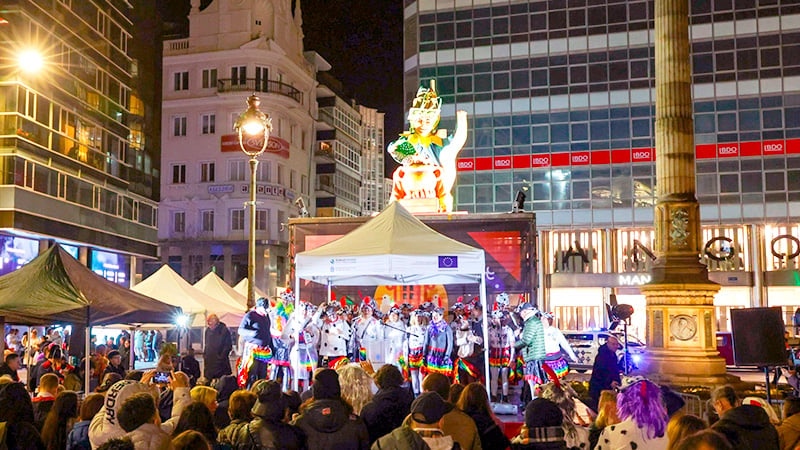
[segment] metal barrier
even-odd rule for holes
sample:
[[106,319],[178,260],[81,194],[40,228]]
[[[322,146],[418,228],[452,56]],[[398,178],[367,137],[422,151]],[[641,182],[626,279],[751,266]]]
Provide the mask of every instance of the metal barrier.
[[687,414],[695,415],[700,418],[706,419],[707,406],[706,401],[697,396],[698,395],[681,393],[679,394],[685,404],[682,410]]

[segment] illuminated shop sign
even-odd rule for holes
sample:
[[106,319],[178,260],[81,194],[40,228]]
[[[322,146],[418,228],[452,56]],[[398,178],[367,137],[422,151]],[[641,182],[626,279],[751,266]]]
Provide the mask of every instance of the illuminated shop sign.
[[[265,149],[265,153],[270,153],[275,154],[284,158],[289,158],[289,153],[290,145],[288,141],[275,136],[270,136],[267,145]],[[239,142],[238,134],[221,135],[220,152],[242,152]],[[248,151],[256,151],[261,149],[263,144],[263,138],[248,138],[244,140],[244,145]]]
[[652,281],[652,275],[645,273],[639,274],[620,274],[618,277],[618,285],[623,286],[640,286],[648,284]]
[[66,244],[60,244],[61,248],[63,249],[74,258],[77,260],[79,257],[79,248],[80,247]]
[[0,250],[0,275],[2,275],[15,271],[30,261],[38,256],[39,248],[39,240],[29,239],[13,236],[0,236],[0,243],[2,243]]
[[[655,148],[637,148],[631,149],[597,150],[559,153],[473,158],[462,158],[457,160],[457,171],[474,171],[554,167],[577,166],[593,164],[610,164],[638,162],[650,162],[655,160]],[[765,155],[800,154],[800,139],[769,141],[696,145],[696,159],[703,159],[760,156]]]
[[125,287],[129,287],[129,257],[114,253],[101,251],[92,249],[91,254],[90,269],[99,275],[113,282]]

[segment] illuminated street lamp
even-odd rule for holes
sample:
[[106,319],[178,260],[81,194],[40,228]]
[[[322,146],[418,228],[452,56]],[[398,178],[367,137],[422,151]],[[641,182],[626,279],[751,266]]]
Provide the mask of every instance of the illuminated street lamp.
[[268,115],[260,111],[260,98],[254,94],[247,98],[248,107],[237,119],[234,125],[234,129],[238,134],[240,148],[249,158],[251,175],[250,182],[250,198],[248,203],[250,207],[250,221],[248,255],[248,276],[247,305],[248,309],[253,307],[255,303],[256,229],[256,171],[258,164],[257,157],[265,151],[269,139],[269,135],[272,128],[271,121]]

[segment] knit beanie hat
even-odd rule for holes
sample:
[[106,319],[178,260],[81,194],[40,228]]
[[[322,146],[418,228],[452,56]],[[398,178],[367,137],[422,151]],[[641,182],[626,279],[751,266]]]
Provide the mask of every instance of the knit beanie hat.
[[563,414],[559,407],[552,401],[539,397],[528,403],[525,412],[525,423],[528,428],[548,427],[561,426],[563,421]]
[[338,375],[333,369],[325,369],[316,374],[312,387],[313,396],[315,400],[326,399],[334,399],[340,397],[341,391]]

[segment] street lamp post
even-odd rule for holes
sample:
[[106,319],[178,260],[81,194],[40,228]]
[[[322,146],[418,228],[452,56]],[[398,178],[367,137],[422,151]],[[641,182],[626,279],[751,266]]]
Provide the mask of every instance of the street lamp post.
[[257,157],[265,151],[269,139],[269,135],[272,128],[271,121],[268,115],[260,111],[260,98],[254,94],[247,98],[248,108],[237,118],[234,128],[237,133],[241,150],[249,157],[250,173],[249,203],[250,209],[249,219],[250,226],[248,248],[248,274],[247,307],[252,308],[255,304],[256,231],[256,172],[258,165]]

